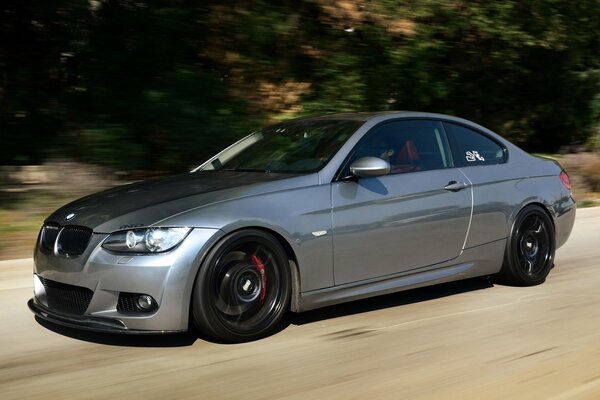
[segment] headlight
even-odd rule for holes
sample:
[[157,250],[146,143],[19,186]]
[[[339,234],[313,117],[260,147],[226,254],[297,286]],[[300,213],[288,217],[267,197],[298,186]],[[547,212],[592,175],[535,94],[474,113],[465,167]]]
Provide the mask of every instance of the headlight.
[[103,242],[102,247],[112,251],[138,253],[154,253],[167,251],[173,248],[183,241],[192,228],[182,227],[184,228],[153,228],[135,229],[116,232],[112,234]]

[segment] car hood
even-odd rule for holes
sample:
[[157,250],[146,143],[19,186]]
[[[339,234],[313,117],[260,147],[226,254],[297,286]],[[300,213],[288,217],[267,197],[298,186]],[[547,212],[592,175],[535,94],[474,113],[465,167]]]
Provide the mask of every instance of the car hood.
[[[250,172],[218,171],[207,171],[190,173],[128,184],[87,196],[70,203],[57,210],[47,218],[46,222],[52,222],[62,225],[77,225],[91,228],[97,233],[108,233],[121,229],[154,225],[165,219],[177,214],[217,202],[231,200],[241,197],[262,194],[272,191],[299,187],[304,185],[318,182],[317,174],[300,176],[287,174],[274,174]],[[72,218],[67,220],[69,214],[75,214]]]

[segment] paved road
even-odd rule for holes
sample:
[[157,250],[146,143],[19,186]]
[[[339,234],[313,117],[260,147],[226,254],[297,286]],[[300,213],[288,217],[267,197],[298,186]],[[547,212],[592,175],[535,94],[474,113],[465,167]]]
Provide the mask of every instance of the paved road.
[[521,399],[600,399],[600,214],[600,208],[580,210],[570,242],[558,251],[556,266],[545,284],[531,289],[493,285],[484,278],[406,292],[292,316],[280,333],[261,341],[239,345],[222,345],[185,335],[137,338],[87,334],[38,323],[27,309],[26,302],[31,294],[31,260],[2,261],[0,267],[0,399],[90,399],[94,398],[161,399],[187,398],[192,399],[399,399]]

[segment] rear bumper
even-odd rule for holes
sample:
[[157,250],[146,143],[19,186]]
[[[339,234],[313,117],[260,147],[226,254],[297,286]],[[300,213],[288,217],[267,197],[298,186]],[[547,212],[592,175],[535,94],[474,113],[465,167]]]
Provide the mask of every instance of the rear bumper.
[[572,231],[574,225],[576,213],[576,203],[572,196],[570,196],[557,203],[556,207],[554,208],[555,212],[555,219],[554,217],[556,240],[556,247],[557,249],[566,243]]

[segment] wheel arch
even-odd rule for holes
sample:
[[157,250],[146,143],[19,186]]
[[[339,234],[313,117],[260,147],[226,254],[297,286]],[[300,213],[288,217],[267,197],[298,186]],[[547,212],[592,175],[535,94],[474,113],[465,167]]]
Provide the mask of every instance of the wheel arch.
[[[263,226],[253,225],[247,225],[249,226],[238,227],[231,231],[227,231],[226,234],[210,245],[205,254],[209,254],[212,249],[229,236],[243,230],[258,230],[272,235],[282,247],[284,250],[288,259],[291,277],[291,296],[289,310],[298,313],[300,305],[301,281],[298,260],[296,255],[291,245],[283,235],[276,231]],[[191,293],[193,293],[195,284],[197,277],[200,272],[202,265],[207,258],[203,256],[193,278],[194,282]],[[192,313],[192,303],[193,299],[190,294],[189,303],[189,312]]]
[[[500,272],[495,275],[500,282],[518,286],[530,286],[543,283],[554,264],[554,260],[556,247],[556,227],[553,214],[549,208],[542,202],[534,200],[523,204],[514,215],[510,227],[510,231],[507,238],[502,266]],[[534,275],[531,269],[528,275],[522,273],[521,269],[520,262],[516,261],[517,257],[514,251],[514,247],[518,241],[513,241],[513,236],[517,227],[523,221],[519,221],[520,217],[527,218],[527,214],[532,211],[545,216],[549,222],[551,228],[547,252],[547,256],[544,256],[544,263],[543,270],[537,271]]]

